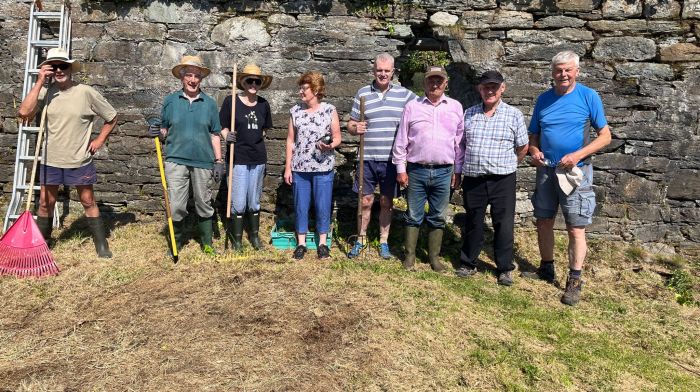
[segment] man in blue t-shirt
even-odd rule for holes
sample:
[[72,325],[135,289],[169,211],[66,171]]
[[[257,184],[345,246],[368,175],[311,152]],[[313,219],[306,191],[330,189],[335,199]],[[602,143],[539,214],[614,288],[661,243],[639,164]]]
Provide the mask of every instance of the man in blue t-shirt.
[[[611,140],[611,132],[606,120],[601,99],[595,91],[575,81],[580,72],[578,55],[572,51],[563,51],[554,56],[551,63],[554,87],[539,96],[536,103],[529,128],[530,136],[529,150],[533,165],[537,167],[536,186],[532,201],[537,222],[538,242],[542,261],[536,273],[522,273],[527,277],[536,277],[553,283],[556,279],[554,268],[554,237],[553,230],[557,208],[561,206],[568,233],[569,274],[565,292],[561,299],[564,304],[575,305],[580,299],[582,282],[581,273],[587,249],[585,234],[585,226],[590,224],[595,207],[595,194],[592,189],[592,166],[589,161],[591,155],[608,145]],[[598,136],[589,142],[589,126],[595,128]]]

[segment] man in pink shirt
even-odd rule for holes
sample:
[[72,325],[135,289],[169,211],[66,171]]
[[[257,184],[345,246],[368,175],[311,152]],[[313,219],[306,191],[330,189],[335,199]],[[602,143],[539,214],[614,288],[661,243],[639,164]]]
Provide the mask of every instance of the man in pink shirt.
[[[447,72],[441,66],[429,66],[426,71],[424,81],[425,96],[417,98],[406,105],[398,129],[392,154],[392,161],[397,167],[397,181],[401,187],[407,188],[408,215],[406,221],[405,251],[404,268],[412,270],[414,266],[416,245],[420,227],[424,219],[429,227],[428,242],[428,251],[431,268],[436,272],[444,271],[446,267],[439,261],[439,256],[445,223],[445,212],[449,203],[450,189],[456,187],[461,173],[464,155],[463,109],[459,102],[444,95],[448,82]],[[425,214],[424,205],[427,200],[429,209]]]

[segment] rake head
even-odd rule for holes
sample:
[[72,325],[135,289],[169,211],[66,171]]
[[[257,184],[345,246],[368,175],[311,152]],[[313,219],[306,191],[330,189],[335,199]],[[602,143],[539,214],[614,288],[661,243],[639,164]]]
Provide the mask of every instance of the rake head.
[[0,240],[0,275],[13,275],[20,278],[49,276],[58,274],[59,270],[45,241],[30,212],[26,210],[8,230]]

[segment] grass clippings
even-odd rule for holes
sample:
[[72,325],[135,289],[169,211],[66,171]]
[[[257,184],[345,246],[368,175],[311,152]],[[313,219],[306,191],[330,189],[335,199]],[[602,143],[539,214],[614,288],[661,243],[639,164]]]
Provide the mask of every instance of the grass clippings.
[[[624,244],[592,240],[584,275],[583,301],[575,308],[560,304],[561,288],[517,277],[513,288],[496,286],[489,252],[483,252],[480,273],[469,279],[433,273],[424,262],[414,274],[403,270],[398,260],[383,261],[371,250],[358,260],[348,260],[334,245],[331,261],[319,261],[311,251],[301,263],[291,260],[291,251],[253,251],[247,246],[242,254],[225,253],[221,239],[216,244],[218,256],[205,256],[193,240],[182,251],[177,266],[167,257],[162,225],[137,223],[116,228],[109,239],[115,257],[109,261],[96,258],[91,240],[82,232],[59,240],[53,251],[62,272],[56,278],[36,279],[0,278],[0,391],[61,391],[65,390],[176,391],[334,391],[533,390],[550,391],[649,390],[700,391],[700,308],[692,304],[680,305],[667,279],[650,268],[639,268],[640,251]],[[516,253],[521,269],[534,267],[527,262],[538,260],[535,233],[524,231],[517,233]],[[692,263],[685,263],[683,286],[688,293],[697,293],[698,272]],[[565,273],[565,245],[557,247],[557,267],[562,287]],[[447,240],[444,252],[450,259],[458,250],[458,239]],[[557,244],[567,243],[558,235]]]

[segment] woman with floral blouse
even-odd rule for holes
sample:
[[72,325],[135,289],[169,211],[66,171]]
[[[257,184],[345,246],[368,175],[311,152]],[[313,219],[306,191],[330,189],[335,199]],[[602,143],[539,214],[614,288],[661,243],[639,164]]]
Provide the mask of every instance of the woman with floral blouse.
[[293,257],[298,260],[303,259],[307,250],[305,245],[308,228],[308,214],[312,193],[316,214],[316,229],[319,234],[319,244],[317,248],[318,259],[330,258],[330,251],[326,244],[328,233],[330,229],[331,211],[335,159],[334,150],[341,142],[339,119],[336,109],[333,105],[321,101],[325,95],[325,84],[323,76],[317,72],[306,72],[298,79],[300,102],[290,109],[290,118],[288,128],[284,177],[286,183],[293,186],[293,193],[296,219],[295,223],[298,245],[294,251]]

